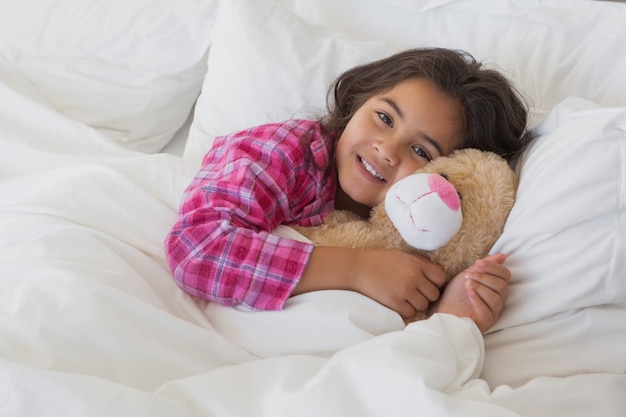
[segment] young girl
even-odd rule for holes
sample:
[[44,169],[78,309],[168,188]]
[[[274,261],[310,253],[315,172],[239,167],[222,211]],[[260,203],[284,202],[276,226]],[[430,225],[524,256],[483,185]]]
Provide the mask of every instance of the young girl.
[[316,290],[341,289],[358,291],[408,318],[432,304],[431,312],[444,312],[472,318],[483,332],[497,320],[503,307],[510,272],[503,264],[506,256],[499,254],[481,259],[449,283],[440,299],[440,288],[445,280],[443,269],[424,258],[397,250],[362,250],[333,247],[320,247],[270,234],[279,225],[318,225],[332,209],[349,210],[367,218],[371,207],[381,202],[390,186],[436,158],[459,148],[472,147],[495,152],[507,158],[514,158],[525,146],[527,110],[510,83],[498,72],[484,68],[465,52],[435,48],[409,50],[347,71],[336,79],[329,92],[328,115],[322,120],[294,120],[255,127],[215,139],[212,150],[204,157],[202,168],[186,190],[178,219],[165,241],[166,255],[174,276],[181,288],[193,296],[228,305],[242,304],[257,309],[281,309],[290,296]]

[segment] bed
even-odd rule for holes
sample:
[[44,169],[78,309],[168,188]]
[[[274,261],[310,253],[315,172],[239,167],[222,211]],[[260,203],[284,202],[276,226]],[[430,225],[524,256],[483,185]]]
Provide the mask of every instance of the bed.
[[[176,0],[87,2],[79,0],[26,0],[3,5],[0,23],[0,415],[9,417],[128,416],[512,416],[626,416],[626,32],[626,5],[619,2],[575,0]],[[256,124],[293,117],[314,117],[322,111],[327,84],[345,68],[413,46],[442,46],[468,50],[480,60],[505,72],[527,95],[532,108],[530,126],[536,139],[514,166],[521,178],[517,198],[503,233],[492,250],[505,252],[513,275],[506,307],[499,321],[483,337],[469,320],[441,314],[406,326],[397,314],[361,295],[345,291],[321,291],[292,297],[283,311],[255,312],[203,302],[189,297],[176,286],[164,259],[162,241],[174,222],[181,195],[215,136]],[[275,232],[296,237],[289,228]]]

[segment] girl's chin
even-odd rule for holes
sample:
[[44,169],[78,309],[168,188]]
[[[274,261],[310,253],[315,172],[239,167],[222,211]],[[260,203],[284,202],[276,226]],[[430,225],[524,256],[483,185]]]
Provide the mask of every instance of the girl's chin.
[[371,194],[367,196],[359,195],[348,196],[353,206],[358,210],[360,214],[364,212],[367,217],[372,207],[376,206],[378,203],[376,199],[371,196]]
[[371,197],[369,199],[364,196],[354,192],[354,188],[349,186],[348,189],[353,191],[353,192],[349,194],[345,192],[342,186],[338,191],[335,201],[335,207],[338,209],[349,210],[363,217],[368,217],[371,209],[370,203]]

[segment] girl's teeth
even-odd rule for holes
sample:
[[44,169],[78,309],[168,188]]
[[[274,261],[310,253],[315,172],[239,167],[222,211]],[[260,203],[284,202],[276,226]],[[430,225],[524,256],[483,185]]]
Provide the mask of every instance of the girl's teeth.
[[369,164],[363,159],[361,159],[361,162],[362,164],[368,172],[374,176],[382,181],[384,181],[384,178]]

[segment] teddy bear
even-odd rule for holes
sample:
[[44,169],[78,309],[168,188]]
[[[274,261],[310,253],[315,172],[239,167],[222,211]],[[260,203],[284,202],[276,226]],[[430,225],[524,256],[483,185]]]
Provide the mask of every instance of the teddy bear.
[[469,266],[477,259],[486,256],[502,232],[507,218],[515,200],[518,178],[505,159],[494,153],[468,148],[458,150],[447,156],[437,158],[413,174],[397,182],[389,189],[383,202],[372,208],[369,219],[363,219],[350,212],[337,210],[330,212],[321,225],[309,227],[291,226],[318,246],[335,246],[366,249],[394,248],[423,255],[443,267],[449,280]]

